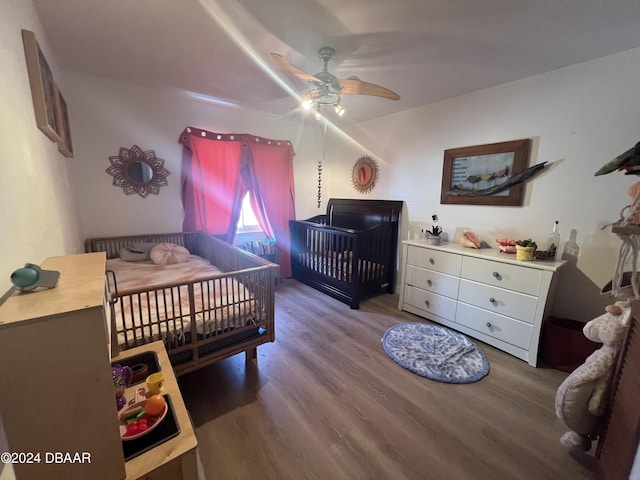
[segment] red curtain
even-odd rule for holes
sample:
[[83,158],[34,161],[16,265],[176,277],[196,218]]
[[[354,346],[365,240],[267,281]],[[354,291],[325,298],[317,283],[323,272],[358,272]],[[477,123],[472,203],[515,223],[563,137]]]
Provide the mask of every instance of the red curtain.
[[293,157],[295,153],[289,141],[273,140],[246,134],[220,134],[191,127],[187,127],[180,136],[180,142],[183,146],[182,187],[182,197],[185,216],[182,231],[203,231],[209,234],[220,236],[230,243],[234,240],[243,196],[249,191],[253,208],[260,225],[267,235],[276,238],[281,276],[291,277],[289,220],[295,219],[295,197],[293,173]]
[[237,206],[236,193],[244,186],[240,174],[242,143],[235,141],[209,141],[205,138],[192,135],[181,135],[181,142],[183,146],[182,185],[182,197],[185,214],[182,231],[202,231],[210,235],[217,235],[232,243],[235,233],[235,226],[238,220],[239,210]]
[[276,244],[281,273],[283,277],[291,277],[289,220],[295,219],[295,197],[293,171],[293,158],[295,154],[291,142],[276,141],[254,137],[248,142],[249,158],[242,171],[242,175],[250,195],[253,210],[263,231],[276,239]]

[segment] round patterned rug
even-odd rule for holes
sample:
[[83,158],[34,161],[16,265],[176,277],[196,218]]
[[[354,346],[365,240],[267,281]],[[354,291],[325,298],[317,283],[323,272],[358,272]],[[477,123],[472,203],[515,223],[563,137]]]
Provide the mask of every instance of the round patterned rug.
[[489,373],[489,364],[485,355],[480,348],[464,335],[441,326],[413,322],[400,324],[390,327],[385,333],[382,339],[382,344],[385,352],[397,363],[403,367],[421,376],[434,380],[447,383],[470,383],[478,381]]

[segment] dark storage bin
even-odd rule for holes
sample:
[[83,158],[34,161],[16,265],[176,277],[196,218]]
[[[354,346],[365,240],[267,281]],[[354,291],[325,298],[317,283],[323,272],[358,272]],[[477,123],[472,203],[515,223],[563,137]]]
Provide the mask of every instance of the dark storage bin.
[[549,317],[545,322],[544,327],[542,345],[542,352],[543,358],[548,366],[566,372],[571,372],[581,365],[589,355],[602,346],[602,344],[594,342],[585,337],[582,331],[585,324],[578,321],[567,319],[560,319]]

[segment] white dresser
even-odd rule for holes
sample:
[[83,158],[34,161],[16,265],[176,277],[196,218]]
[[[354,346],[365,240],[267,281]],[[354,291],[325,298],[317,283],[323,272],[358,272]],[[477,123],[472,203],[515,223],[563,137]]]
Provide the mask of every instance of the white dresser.
[[517,261],[514,255],[501,253],[496,249],[469,249],[454,243],[428,245],[422,240],[403,241],[403,263],[399,309],[413,313],[473,337],[526,361],[533,366],[537,365],[538,350],[543,320],[550,314],[558,270],[564,265],[565,261]]

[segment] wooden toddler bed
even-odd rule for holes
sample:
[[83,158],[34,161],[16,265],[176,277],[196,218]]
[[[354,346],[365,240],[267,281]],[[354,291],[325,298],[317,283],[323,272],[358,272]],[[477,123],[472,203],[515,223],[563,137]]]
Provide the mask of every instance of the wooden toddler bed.
[[393,294],[398,240],[398,228],[402,210],[403,201],[340,199],[329,199],[326,214],[313,217],[304,221],[290,221],[292,274],[294,278],[319,290],[357,309],[361,300],[365,297],[385,292]]
[[[105,251],[107,255],[107,272],[111,309],[111,341],[112,357],[122,350],[159,340],[163,340],[177,376],[243,351],[251,358],[255,357],[257,346],[275,340],[274,315],[275,281],[279,267],[257,256],[241,250],[217,238],[200,233],[182,233],[142,235],[86,239],[85,246],[87,252]],[[151,261],[125,261],[125,253],[162,243],[176,244],[187,248],[190,254],[187,259],[176,264],[158,265]]]

